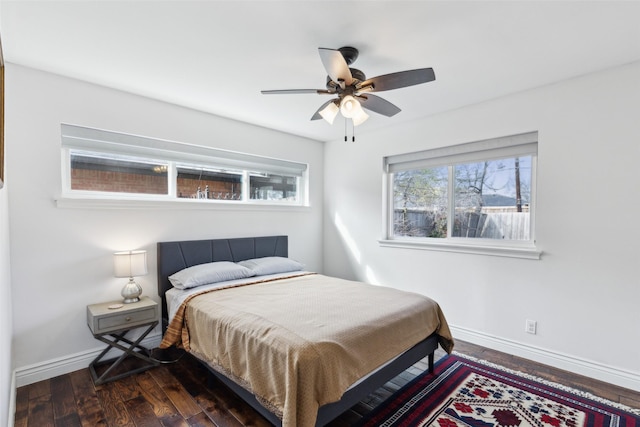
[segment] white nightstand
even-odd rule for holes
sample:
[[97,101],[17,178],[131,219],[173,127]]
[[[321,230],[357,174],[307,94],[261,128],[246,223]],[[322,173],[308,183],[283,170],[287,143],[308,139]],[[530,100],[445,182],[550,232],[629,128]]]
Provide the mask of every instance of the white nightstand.
[[[87,305],[87,323],[94,337],[108,345],[91,363],[89,367],[93,380],[96,385],[111,381],[158,366],[158,362],[149,357],[149,349],[143,347],[140,343],[155,327],[158,323],[158,304],[148,297],[142,297],[139,302],[127,304],[117,308],[109,308],[121,305],[119,301]],[[134,356],[143,361],[144,365],[122,372],[115,369],[128,356]],[[100,362],[103,357],[114,347],[124,352],[119,358]],[[124,336],[132,329],[146,327],[145,331],[133,342]],[[96,366],[110,363],[109,367],[98,377]],[[120,342],[129,345],[124,347]]]

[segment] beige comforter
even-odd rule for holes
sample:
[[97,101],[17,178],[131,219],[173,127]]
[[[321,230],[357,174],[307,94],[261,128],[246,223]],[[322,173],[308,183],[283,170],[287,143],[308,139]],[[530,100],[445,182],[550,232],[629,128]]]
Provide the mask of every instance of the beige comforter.
[[440,337],[440,343],[447,352],[452,351],[453,341],[447,323],[437,303],[422,295],[314,274],[206,292],[184,302],[172,322],[161,346],[179,345],[254,393],[261,403],[282,418],[284,427],[314,427],[318,407],[339,400],[351,384],[436,331]]

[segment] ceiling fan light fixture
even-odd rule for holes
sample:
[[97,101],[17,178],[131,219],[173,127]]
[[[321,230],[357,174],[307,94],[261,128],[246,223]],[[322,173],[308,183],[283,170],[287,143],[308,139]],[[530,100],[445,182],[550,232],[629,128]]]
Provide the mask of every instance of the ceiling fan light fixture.
[[360,111],[352,117],[353,122],[354,126],[357,126],[365,122],[369,117],[369,115],[361,108],[360,107]]
[[361,71],[350,66],[358,56],[358,50],[353,47],[343,47],[339,49],[318,48],[320,58],[327,74],[325,89],[302,89],[262,90],[262,94],[308,94],[331,95],[337,97],[321,105],[310,119],[315,120],[324,119],[332,125],[339,110],[346,119],[351,118],[354,126],[361,124],[367,120],[369,115],[363,111],[363,104],[366,109],[390,118],[402,110],[385,99],[368,93],[387,91],[417,85],[435,80],[435,74],[432,68],[421,68],[391,73],[369,78]]
[[336,104],[335,102],[330,102],[325,108],[320,111],[319,112],[320,116],[330,124],[333,124],[335,118],[340,110],[340,109]]
[[340,104],[340,111],[345,118],[352,118],[356,115],[363,110],[362,109],[360,104],[352,95],[346,95],[342,100]]

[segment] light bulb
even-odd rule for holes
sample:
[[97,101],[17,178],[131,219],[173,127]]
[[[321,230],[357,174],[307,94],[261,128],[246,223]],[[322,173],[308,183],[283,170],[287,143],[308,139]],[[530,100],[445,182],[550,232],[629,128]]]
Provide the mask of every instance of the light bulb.
[[358,113],[358,110],[361,110],[360,104],[352,95],[348,95],[343,98],[340,106],[340,110],[342,114],[345,118],[351,118]]

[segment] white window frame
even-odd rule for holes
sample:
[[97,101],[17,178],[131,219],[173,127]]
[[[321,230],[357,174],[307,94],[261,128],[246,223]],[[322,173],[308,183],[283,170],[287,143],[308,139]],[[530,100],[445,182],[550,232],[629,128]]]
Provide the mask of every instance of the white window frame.
[[[59,207],[68,207],[85,206],[88,202],[98,207],[166,207],[189,204],[189,208],[237,208],[243,206],[263,206],[278,209],[289,209],[309,206],[309,193],[308,164],[238,152],[109,131],[67,124],[61,124],[62,176],[62,195],[56,202]],[[148,161],[167,162],[168,193],[160,195],[137,193],[125,193],[79,190],[71,189],[71,151],[129,156]],[[176,188],[177,168],[183,166],[222,168],[241,172],[243,177],[243,197],[238,200],[202,199],[178,198]],[[264,172],[297,177],[297,201],[258,200],[250,198],[248,178],[250,172]]]
[[[378,243],[384,247],[390,247],[458,252],[532,259],[540,259],[542,251],[536,247],[535,234],[536,180],[538,132],[529,132],[516,135],[496,138],[410,153],[387,156],[383,158],[383,236]],[[458,164],[521,156],[532,156],[531,173],[531,198],[529,206],[530,218],[530,240],[522,241],[457,237],[438,238],[395,236],[393,223],[394,213],[394,172],[399,171],[441,166],[449,167]],[[451,220],[453,213],[453,192],[449,191],[448,231],[451,232]],[[450,187],[453,183],[450,176]]]

